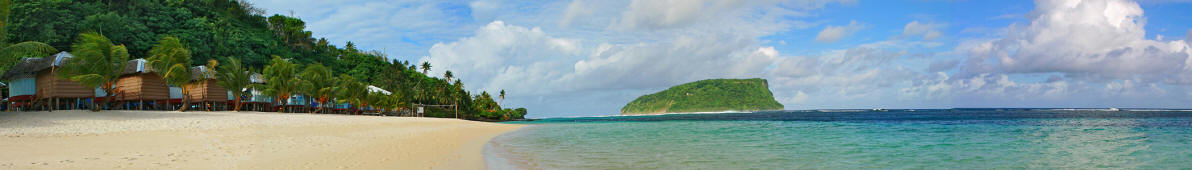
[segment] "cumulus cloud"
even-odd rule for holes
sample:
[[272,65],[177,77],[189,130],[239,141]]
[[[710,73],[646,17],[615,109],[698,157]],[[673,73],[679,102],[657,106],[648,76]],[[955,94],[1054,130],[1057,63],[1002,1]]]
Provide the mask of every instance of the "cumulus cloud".
[[[900,96],[897,92],[887,90],[894,87],[909,85],[910,80],[917,79],[919,73],[894,64],[894,62],[907,54],[894,44],[905,44],[903,43],[876,42],[846,49],[829,51],[821,55],[781,57],[775,63],[767,76],[771,81],[771,88],[780,99],[786,97],[784,103],[790,108],[845,108],[868,107],[868,104],[891,103],[893,100],[873,100],[882,96]],[[790,96],[805,96],[797,98],[812,98],[816,100],[796,100]],[[858,105],[857,103],[866,103],[867,107]]]
[[941,28],[941,24],[929,23],[921,23],[918,21],[912,21],[904,26],[902,36],[921,36],[925,40],[931,40],[939,37],[943,34],[937,30],[940,26]]
[[[444,70],[451,70],[472,90],[493,91],[503,89],[517,92],[520,96],[511,96],[507,102],[516,105],[529,105],[547,112],[570,112],[566,107],[545,107],[545,105],[559,105],[558,97],[564,96],[570,104],[593,103],[620,105],[641,94],[686,82],[711,78],[752,78],[769,76],[767,70],[782,57],[774,47],[760,45],[759,38],[781,32],[812,27],[823,22],[795,20],[791,18],[809,16],[805,11],[821,8],[830,3],[856,3],[852,1],[710,1],[703,0],[685,1],[672,0],[656,1],[635,0],[614,1],[575,0],[553,6],[562,9],[551,15],[558,15],[557,22],[545,26],[522,22],[494,21],[476,29],[474,35],[430,46],[429,55],[418,60],[431,62],[435,66],[432,75],[441,75]],[[490,4],[474,2],[470,6],[488,9]],[[615,112],[616,107],[602,108],[602,112]],[[582,97],[559,94],[572,94],[586,96]]]
[[1032,21],[1027,25],[1017,25],[1007,28],[1003,38],[984,42],[967,49],[970,55],[961,76],[967,77],[985,73],[1062,73],[1068,77],[1094,81],[1140,78],[1149,82],[1163,82],[1185,84],[1192,83],[1187,77],[1192,69],[1188,44],[1184,41],[1162,41],[1146,39],[1145,35],[1143,11],[1137,3],[1120,0],[1103,0],[1101,1],[1039,1],[1035,10],[1029,15]]
[[850,21],[849,25],[841,26],[828,26],[819,32],[816,37],[816,41],[828,43],[832,43],[835,42],[864,28],[864,25],[855,21]]
[[[586,45],[580,40],[552,37],[537,28],[527,28],[496,21],[476,31],[476,36],[449,43],[436,44],[431,49],[431,55],[421,59],[437,65],[433,71],[436,75],[447,70],[454,70],[462,80],[484,83],[474,87],[486,90],[520,87],[532,87],[523,92],[539,94],[585,90],[600,90],[665,86],[686,81],[716,77],[741,77],[760,72],[779,55],[772,47],[759,47],[751,40],[725,36],[681,36],[667,41],[656,43],[612,44],[605,43]],[[552,84],[572,84],[568,86],[556,86]]]
[[[629,43],[625,44],[587,43],[583,40],[550,36],[539,28],[529,28],[508,24],[501,21],[495,21],[475,31],[475,36],[460,39],[453,42],[436,44],[430,48],[430,56],[423,57],[420,61],[429,61],[433,66],[432,75],[440,75],[447,70],[451,70],[472,90],[494,91],[504,89],[517,90],[521,95],[542,96],[573,92],[611,92],[627,90],[655,89],[695,80],[711,78],[743,78],[760,77],[764,71],[780,54],[772,47],[758,46],[752,39],[722,35],[680,36],[654,43]],[[510,101],[531,102],[526,99],[514,98]]]
[[[1124,106],[1159,106],[1172,104],[1167,102],[1136,102],[1142,99],[1171,95],[1173,88],[1163,88],[1164,84],[1175,85],[1189,84],[1191,55],[1187,41],[1165,41],[1158,39],[1147,39],[1144,27],[1146,20],[1138,3],[1122,0],[1058,1],[1037,1],[1036,9],[1027,15],[1031,22],[1024,25],[1015,24],[1003,29],[1001,37],[960,42],[952,53],[966,58],[954,66],[953,60],[938,60],[931,63],[928,70],[937,74],[933,76],[921,76],[912,86],[901,89],[905,93],[921,97],[940,98],[952,101],[955,107],[1055,107],[1105,107],[1105,103]],[[953,75],[945,73],[953,68],[959,71]],[[1047,77],[1042,82],[1036,77]]]

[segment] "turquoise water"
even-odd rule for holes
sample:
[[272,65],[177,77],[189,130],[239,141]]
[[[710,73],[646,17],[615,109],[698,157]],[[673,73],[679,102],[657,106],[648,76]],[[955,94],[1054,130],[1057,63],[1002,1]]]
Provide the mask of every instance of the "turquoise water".
[[495,138],[485,150],[490,167],[521,169],[932,169],[1154,169],[1192,168],[1192,112],[1159,111],[1139,112],[1061,111],[933,110],[928,111],[854,112],[784,112],[581,118],[549,119],[522,123],[535,125]]

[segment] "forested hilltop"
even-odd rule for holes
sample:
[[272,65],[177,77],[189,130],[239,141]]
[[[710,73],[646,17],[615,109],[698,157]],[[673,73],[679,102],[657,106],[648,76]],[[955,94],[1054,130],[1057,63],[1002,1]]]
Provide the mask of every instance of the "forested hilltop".
[[712,79],[693,82],[675,86],[660,92],[639,97],[620,109],[623,115],[669,113],[700,112],[782,110],[784,106],[776,101],[768,87],[767,81],[759,78],[752,79]]
[[[109,0],[103,1],[79,0],[0,0],[0,16],[7,20],[1,22],[4,34],[0,37],[6,50],[0,58],[0,70],[6,70],[21,58],[46,56],[53,53],[15,50],[26,42],[39,42],[47,44],[57,51],[71,51],[72,44],[80,40],[81,33],[94,32],[106,37],[113,43],[126,46],[129,59],[147,58],[152,48],[167,36],[178,39],[190,55],[190,66],[207,65],[212,60],[223,64],[238,58],[249,71],[260,72],[277,56],[296,65],[295,70],[302,71],[308,66],[327,67],[337,80],[349,79],[367,85],[373,85],[395,93],[397,102],[409,106],[413,104],[436,105],[457,105],[462,118],[478,120],[506,120],[522,118],[526,112],[524,108],[504,109],[497,102],[505,97],[504,89],[498,94],[483,92],[474,93],[464,90],[465,85],[448,71],[443,75],[430,76],[426,75],[432,67],[431,63],[411,63],[407,61],[389,60],[383,52],[357,49],[354,43],[347,41],[341,48],[322,38],[312,37],[312,32],[306,30],[305,22],[295,17],[280,15],[265,16],[265,11],[246,2],[234,0]],[[427,116],[442,117],[454,117],[452,108],[431,107]],[[318,90],[299,90],[295,94]]]

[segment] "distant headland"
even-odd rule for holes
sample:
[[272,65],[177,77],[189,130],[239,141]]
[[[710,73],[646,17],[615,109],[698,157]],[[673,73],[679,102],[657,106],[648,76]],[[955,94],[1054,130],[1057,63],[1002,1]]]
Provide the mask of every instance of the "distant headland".
[[768,88],[767,80],[758,78],[751,79],[711,79],[692,82],[675,86],[663,91],[642,96],[625,105],[621,110],[622,115],[658,114],[667,113],[710,112],[733,111],[783,110],[784,106],[775,100],[772,93]]

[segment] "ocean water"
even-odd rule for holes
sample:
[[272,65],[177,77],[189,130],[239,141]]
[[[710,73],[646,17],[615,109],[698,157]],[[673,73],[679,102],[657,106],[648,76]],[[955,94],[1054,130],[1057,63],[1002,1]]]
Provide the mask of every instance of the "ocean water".
[[1185,169],[1192,168],[1192,112],[1155,110],[1145,111],[1048,110],[1041,109],[950,109],[946,110],[893,110],[886,112],[854,111],[786,111],[776,112],[563,118],[514,123],[535,125],[496,137],[485,149],[486,160],[492,169]]

